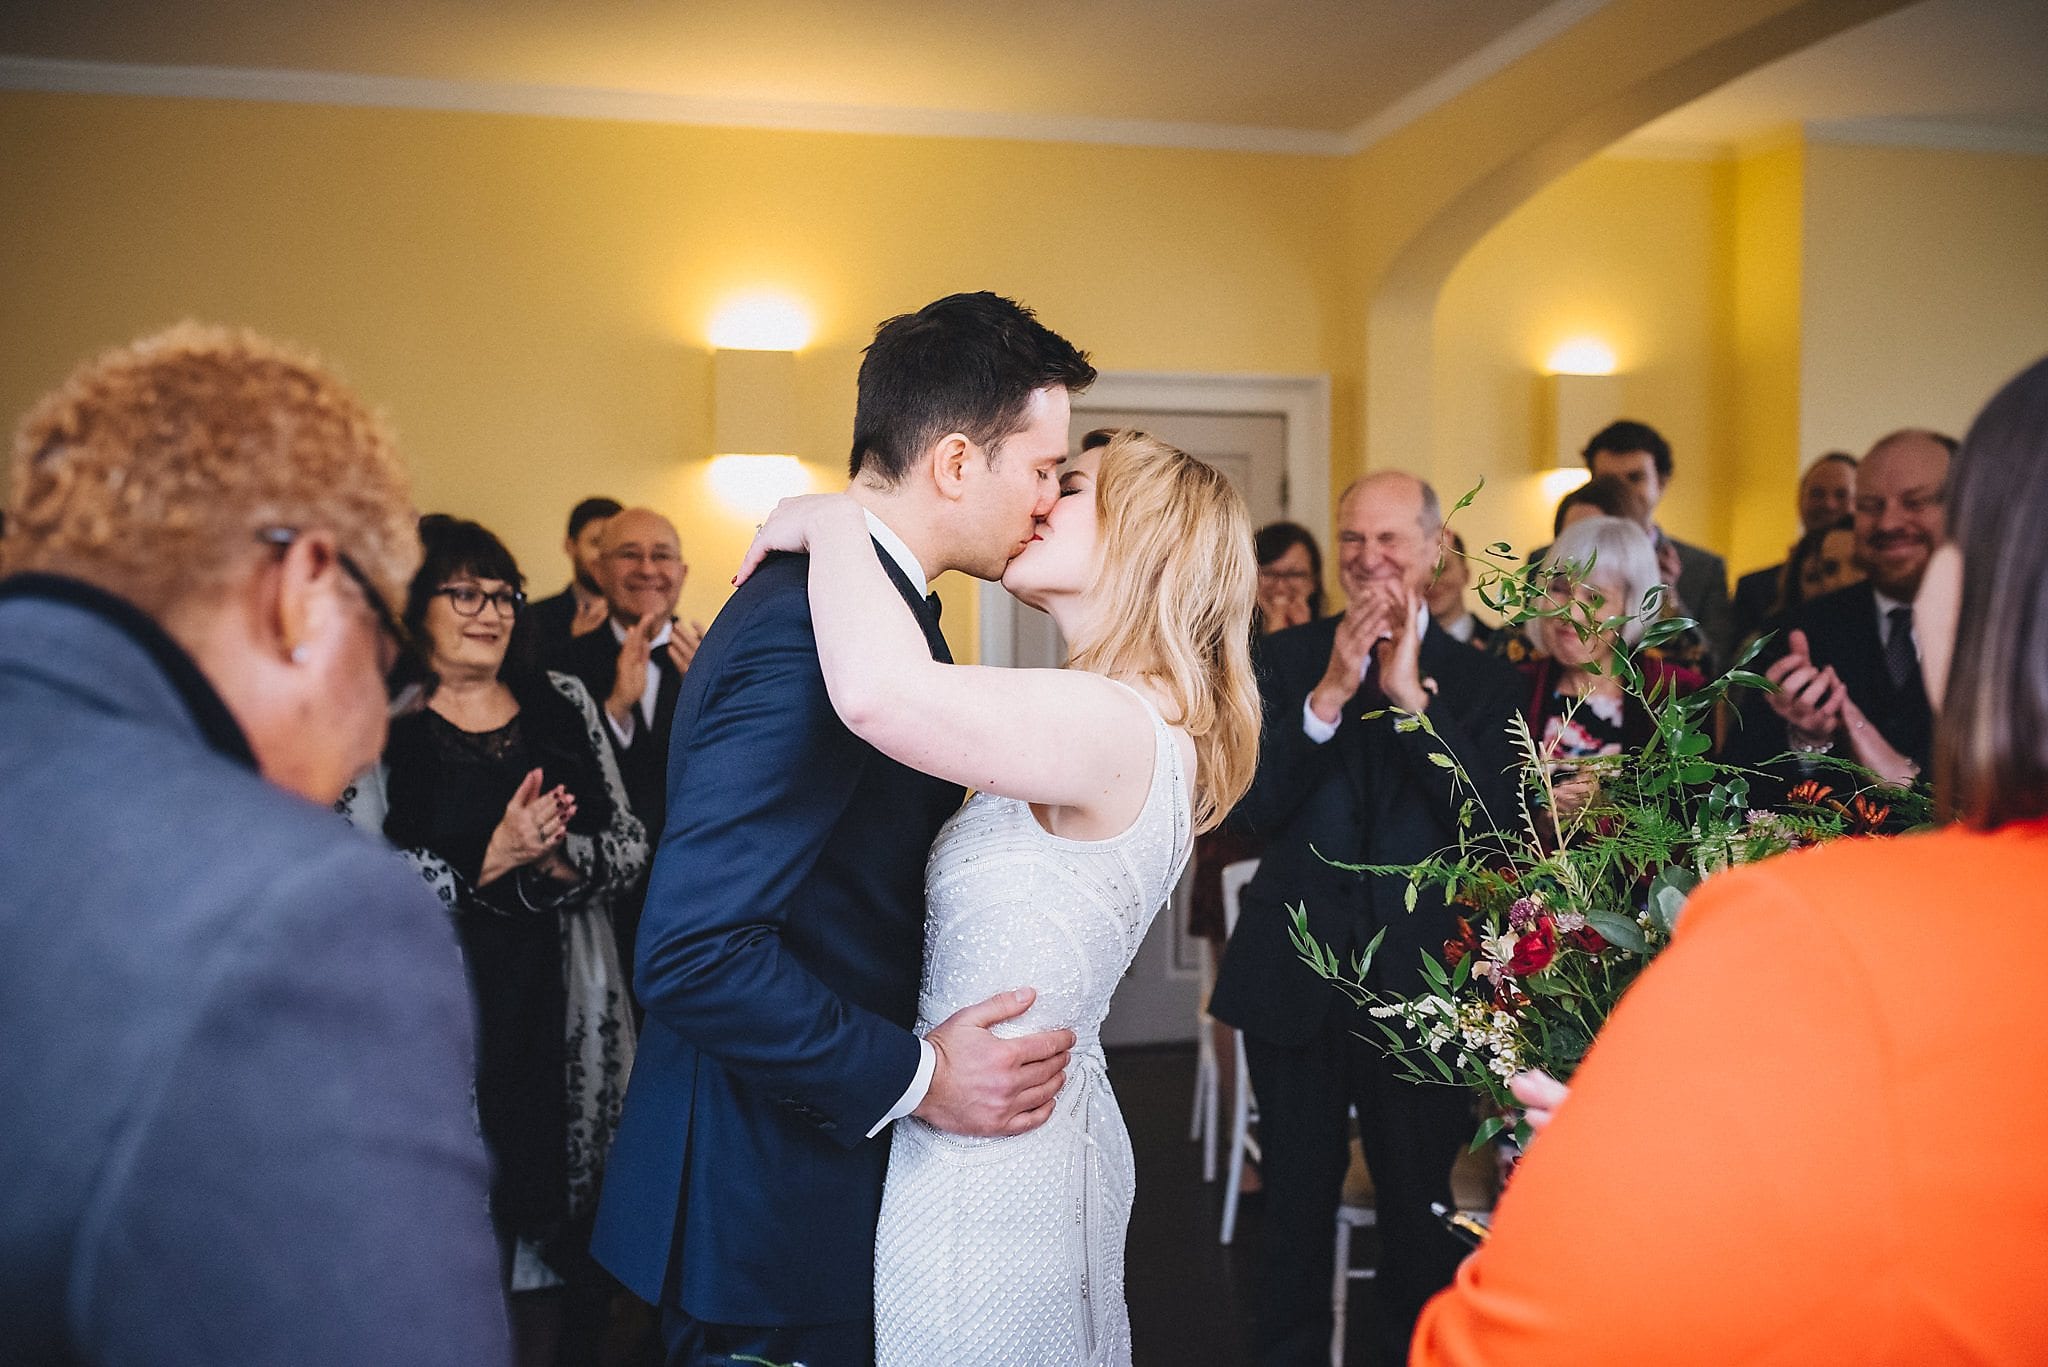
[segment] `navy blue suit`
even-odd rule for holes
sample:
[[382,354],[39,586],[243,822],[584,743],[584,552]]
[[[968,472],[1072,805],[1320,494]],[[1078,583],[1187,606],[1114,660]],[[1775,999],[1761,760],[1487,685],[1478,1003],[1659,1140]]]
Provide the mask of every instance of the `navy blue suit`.
[[[592,1244],[595,1256],[637,1294],[703,1322],[761,1327],[871,1321],[873,1244],[888,1144],[865,1136],[907,1090],[920,1060],[914,1025],[924,932],[923,866],[938,828],[962,800],[961,788],[908,770],[853,736],[834,714],[818,664],[807,593],[808,557],[775,556],[760,567],[715,619],[685,679],[675,714],[666,817],[639,934],[635,983],[647,1016]],[[948,658],[934,615],[885,555],[882,561],[939,658]]]

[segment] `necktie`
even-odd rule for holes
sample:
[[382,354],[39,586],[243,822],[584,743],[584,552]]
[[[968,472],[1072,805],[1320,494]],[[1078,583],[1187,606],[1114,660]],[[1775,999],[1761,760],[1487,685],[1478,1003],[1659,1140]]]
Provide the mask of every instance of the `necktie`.
[[1891,608],[1887,614],[1889,629],[1884,652],[1887,671],[1895,688],[1903,688],[1918,668],[1917,653],[1912,635],[1912,622],[1913,610],[1909,605]]
[[927,594],[925,600],[935,623],[939,621],[942,611],[942,603],[938,594],[934,591]]

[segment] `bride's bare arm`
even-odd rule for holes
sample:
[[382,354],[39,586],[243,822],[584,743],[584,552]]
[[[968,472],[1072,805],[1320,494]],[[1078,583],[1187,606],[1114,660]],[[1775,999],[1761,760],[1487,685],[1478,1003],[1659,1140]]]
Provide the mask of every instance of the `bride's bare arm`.
[[770,517],[742,569],[741,580],[768,550],[809,551],[809,596],[821,668],[834,709],[849,729],[879,750],[910,767],[981,790],[1042,804],[1113,816],[1135,810],[1150,780],[1154,738],[1143,706],[1126,691],[1097,675],[1071,670],[991,668],[942,664],[932,658],[921,630],[878,560],[861,506],[846,495],[817,495],[783,502]]

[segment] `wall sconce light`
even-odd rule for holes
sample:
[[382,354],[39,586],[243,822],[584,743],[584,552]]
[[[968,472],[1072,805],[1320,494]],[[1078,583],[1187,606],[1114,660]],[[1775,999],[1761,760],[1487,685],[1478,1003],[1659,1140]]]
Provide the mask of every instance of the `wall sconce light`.
[[707,473],[711,489],[720,502],[734,513],[755,521],[764,516],[781,498],[810,491],[811,481],[795,455],[794,406],[794,356],[790,351],[720,350],[713,352],[713,457]]
[[1583,470],[1581,453],[1589,437],[1621,415],[1621,377],[1615,373],[1615,359],[1611,349],[1594,339],[1578,339],[1561,345],[1548,360],[1549,373],[1539,377],[1537,436],[1537,466],[1542,471]]

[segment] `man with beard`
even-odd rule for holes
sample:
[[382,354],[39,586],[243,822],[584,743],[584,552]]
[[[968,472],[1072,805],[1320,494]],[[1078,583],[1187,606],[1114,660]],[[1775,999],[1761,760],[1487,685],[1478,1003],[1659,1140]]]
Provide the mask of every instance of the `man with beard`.
[[1788,749],[1798,755],[1832,754],[1857,761],[1895,782],[1910,781],[1930,761],[1932,720],[1918,665],[1918,647],[1913,625],[1913,602],[1931,554],[1945,536],[1945,489],[1954,440],[1930,431],[1909,428],[1883,437],[1859,466],[1853,510],[1857,560],[1868,575],[1867,581],[1805,603],[1788,620],[1780,655],[1764,671],[1780,691],[1751,696],[1742,710],[1742,728],[1728,743],[1730,761],[1754,766]]
[[573,639],[601,627],[609,614],[605,596],[596,576],[601,540],[607,520],[622,510],[620,502],[607,497],[591,497],[578,502],[570,514],[563,550],[571,565],[572,579],[560,593],[530,605],[520,618],[521,627],[532,634],[532,648],[541,657],[551,656]]

